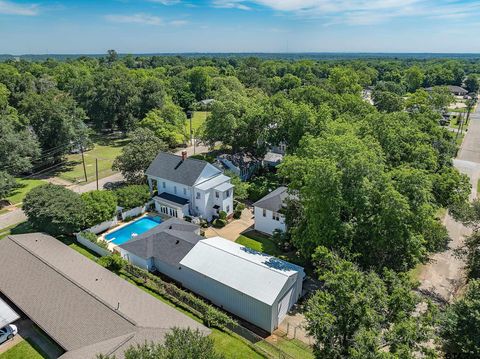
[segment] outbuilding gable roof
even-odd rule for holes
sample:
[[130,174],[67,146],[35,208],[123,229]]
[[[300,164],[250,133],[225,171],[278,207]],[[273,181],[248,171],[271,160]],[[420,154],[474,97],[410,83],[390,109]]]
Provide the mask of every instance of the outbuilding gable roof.
[[182,156],[164,152],[160,152],[150,165],[146,171],[146,175],[157,177],[188,186],[193,186],[201,176],[205,169],[208,168],[216,175],[221,173],[221,171],[205,161],[191,158],[182,159]]
[[285,201],[289,196],[287,187],[282,186],[276,189],[265,196],[253,204],[254,206],[276,212],[280,211],[284,207]]
[[303,268],[269,255],[261,253],[220,237],[213,237],[201,241],[181,260],[180,264],[227,286],[269,305],[273,304],[280,294],[291,277],[297,275],[304,276]]

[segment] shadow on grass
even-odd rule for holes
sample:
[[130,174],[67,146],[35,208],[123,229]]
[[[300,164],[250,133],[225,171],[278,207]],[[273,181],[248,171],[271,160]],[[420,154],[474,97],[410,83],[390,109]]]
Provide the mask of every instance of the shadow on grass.
[[28,343],[41,357],[46,359],[50,359],[50,357],[43,351],[41,347],[34,342],[30,337],[25,338],[25,339]]

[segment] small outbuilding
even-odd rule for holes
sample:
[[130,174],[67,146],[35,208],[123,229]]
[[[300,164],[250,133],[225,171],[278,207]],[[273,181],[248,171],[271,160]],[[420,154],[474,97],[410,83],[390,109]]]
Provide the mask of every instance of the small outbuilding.
[[301,296],[302,292],[302,286],[305,275],[303,268],[296,265],[266,254],[258,252],[220,237],[214,237],[199,241],[180,262],[181,271],[183,275],[182,285],[209,300],[216,305],[270,333],[274,331],[282,321],[288,312]]
[[286,201],[290,196],[287,187],[281,186],[270,193],[253,204],[255,221],[254,228],[258,231],[270,235],[272,235],[275,230],[286,231],[285,215],[281,212],[286,206]]

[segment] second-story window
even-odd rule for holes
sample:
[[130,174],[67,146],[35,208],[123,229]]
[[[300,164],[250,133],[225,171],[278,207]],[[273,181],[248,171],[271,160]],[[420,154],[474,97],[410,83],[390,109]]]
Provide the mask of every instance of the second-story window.
[[185,188],[183,188],[183,194],[186,195],[187,195],[187,189]]
[[230,196],[230,190],[227,190],[226,193],[226,198],[229,198]]
[[201,196],[200,192],[196,192],[196,198],[198,201],[201,197]]
[[263,209],[263,217],[266,217],[266,209]]
[[219,196],[219,192],[217,190],[215,193],[215,196],[218,200]]
[[165,190],[166,186],[166,182],[162,182],[162,186]]
[[177,194],[177,188],[178,187],[174,186],[174,194]]
[[276,221],[279,221],[280,219],[279,213],[275,212],[272,212],[272,219]]

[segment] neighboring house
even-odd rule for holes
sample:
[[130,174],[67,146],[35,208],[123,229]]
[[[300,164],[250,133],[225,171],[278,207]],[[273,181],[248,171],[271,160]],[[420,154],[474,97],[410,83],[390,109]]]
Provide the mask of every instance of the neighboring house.
[[[464,96],[468,94],[468,91],[460,86],[449,85],[447,86],[446,86],[450,92],[454,95],[459,96]],[[426,91],[432,91],[433,89],[432,87],[428,87],[427,89],[426,87]]]
[[196,216],[211,221],[214,216],[218,216],[220,211],[225,211],[229,217],[233,212],[233,187],[230,177],[224,175],[221,170],[205,161],[187,157],[186,150],[180,156],[164,152],[160,152],[146,171],[149,186],[152,193],[156,190],[158,194],[154,197],[155,207],[158,212],[173,217]]
[[202,296],[218,306],[255,325],[271,333],[276,329],[291,308],[301,296],[303,280],[305,276],[303,268],[285,261],[250,249],[220,237],[214,237],[199,241],[180,262],[181,282],[183,286]]
[[204,238],[200,236],[200,227],[194,224],[175,218],[170,218],[159,225],[127,242],[116,247],[116,250],[120,252],[121,256],[133,264],[149,271],[158,271],[178,281],[178,278],[184,273],[179,271],[179,263],[198,242],[200,240]]
[[173,327],[198,329],[205,334],[211,333],[209,329],[168,305],[141,290],[132,284],[87,258],[51,236],[39,233],[33,233],[8,237],[0,241],[0,292],[7,298],[58,344],[65,352],[60,359],[95,359],[98,354],[113,355],[118,359],[123,359],[125,350],[131,346],[141,345],[146,342],[162,342],[166,333]]
[[287,187],[279,187],[255,203],[253,204],[255,221],[254,228],[258,231],[270,235],[272,235],[275,230],[279,230],[285,233],[286,229],[285,216],[280,212],[286,205],[285,200],[290,197],[287,191]]
[[198,101],[197,104],[200,109],[207,110],[212,106],[215,101],[214,99],[203,99],[205,100]]
[[228,170],[234,173],[239,176],[242,181],[245,181],[252,177],[256,172],[262,165],[262,161],[257,159],[252,156],[242,152],[232,154],[222,154],[217,157],[220,167],[224,170]]

